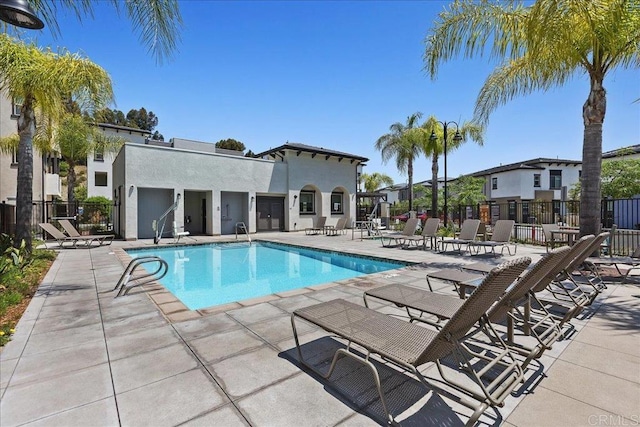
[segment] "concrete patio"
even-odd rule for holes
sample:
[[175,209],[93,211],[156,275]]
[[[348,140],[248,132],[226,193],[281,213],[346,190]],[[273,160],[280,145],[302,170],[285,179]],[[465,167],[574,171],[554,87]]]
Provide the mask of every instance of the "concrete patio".
[[[380,241],[353,239],[351,233],[338,237],[307,236],[302,233],[273,233],[252,236],[261,239],[422,263],[418,265],[226,306],[222,309],[185,312],[163,290],[137,291],[115,300],[112,290],[124,269],[115,249],[152,245],[152,241],[114,242],[112,246],[61,251],[19,324],[13,339],[0,353],[0,426],[147,426],[366,426],[386,423],[371,377],[347,360],[328,382],[301,368],[297,361],[289,314],[297,308],[340,297],[362,305],[362,291],[377,284],[400,283],[426,287],[425,273],[442,267],[493,259],[411,250],[381,248]],[[508,398],[503,408],[486,410],[479,423],[486,425],[541,426],[640,425],[640,287],[637,275],[629,285],[612,284],[580,318],[572,320],[574,332],[528,368],[527,381]],[[441,395],[425,389],[414,378],[382,365],[391,411],[403,426],[464,425],[472,411]],[[337,341],[306,324],[299,331],[304,348],[320,360]],[[517,256],[530,256],[536,262],[545,248],[519,245]],[[402,313],[393,306],[377,303],[371,307],[386,313]],[[436,291],[454,295],[453,287],[442,282]],[[219,241],[223,238],[196,237],[186,243]]]

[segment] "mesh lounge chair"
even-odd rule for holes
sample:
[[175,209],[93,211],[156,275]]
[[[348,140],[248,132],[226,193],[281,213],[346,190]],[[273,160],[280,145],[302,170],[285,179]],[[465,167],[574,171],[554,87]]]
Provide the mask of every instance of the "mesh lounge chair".
[[452,239],[444,240],[441,242],[442,248],[441,246],[442,251],[446,251],[447,245],[452,244],[450,245],[457,246],[457,251],[462,252],[462,245],[466,245],[468,249],[469,243],[475,241],[480,224],[480,220],[476,219],[468,219],[463,222],[461,230],[459,234],[456,238]]
[[346,232],[346,227],[347,219],[346,217],[342,217],[340,218],[339,218],[335,226],[327,227],[326,230],[326,235],[329,236],[336,236],[345,232]]
[[[613,266],[622,278],[622,283],[625,283],[629,275],[632,270],[640,268],[640,247],[639,245],[629,257],[589,257],[586,259],[586,263],[591,266],[594,271],[598,273],[603,266]],[[619,266],[627,266],[628,268],[622,270]]]
[[104,244],[110,245],[114,239],[115,235],[112,234],[108,235],[87,235],[83,236],[71,223],[69,220],[63,219],[58,220],[58,221],[67,234],[71,237],[84,238],[91,238],[95,241],[99,243],[100,247]]
[[427,218],[420,235],[414,235],[405,237],[402,241],[403,248],[409,248],[413,245],[417,246],[422,246],[423,250],[427,248],[427,242],[429,242],[429,248],[437,250],[437,233],[440,222],[439,218]]
[[[498,220],[495,225],[491,239],[486,241],[473,241],[469,242],[470,252],[475,246],[476,250],[476,254],[478,254],[481,247],[484,248],[485,255],[490,248],[492,254],[497,257],[496,247],[501,247],[501,256],[506,248],[510,256],[511,255],[515,255],[517,250],[517,245],[515,242],[511,242],[511,236],[515,222],[514,220]],[[514,247],[514,253],[511,254],[510,245]]]
[[[467,334],[482,317],[487,328],[491,329],[491,325],[486,319],[486,311],[529,264],[530,258],[522,258],[502,264],[487,276],[482,284],[452,315],[450,320],[437,332],[341,299],[334,300],[295,310],[291,316],[292,328],[300,362],[325,378],[331,377],[339,358],[344,356],[354,359],[369,368],[372,372],[384,411],[390,423],[396,423],[388,409],[376,365],[369,359],[374,354],[382,359],[410,372],[426,386],[447,393],[435,382],[424,377],[418,368],[429,362],[435,362],[441,378],[451,387],[464,396],[457,395],[459,403],[475,410],[467,424],[473,425],[489,406],[500,406],[511,392],[523,379],[524,375],[511,351],[496,333],[494,337],[496,341],[489,354],[466,344]],[[305,361],[300,345],[296,328],[296,319],[302,319],[327,331],[348,342],[348,347],[336,350],[328,373],[324,374]],[[446,375],[441,359],[451,354],[456,356],[458,372],[468,375],[474,382],[475,386],[459,382]],[[356,350],[354,344],[363,349],[363,353]]]
[[[49,223],[39,223],[39,226],[47,233],[53,237],[56,241],[60,248],[67,247],[77,248],[78,242],[84,242],[87,247],[91,245],[94,240],[95,239],[89,236],[72,237],[65,235],[62,231],[58,230],[55,226]],[[67,242],[72,244],[69,246],[63,246]]]
[[576,250],[575,257],[551,285],[549,289],[563,287],[575,295],[581,290],[588,299],[587,305],[590,305],[600,292],[606,289],[606,285],[600,276],[597,270],[592,268],[586,261],[589,256],[598,250],[600,246],[610,233],[604,232],[597,236],[586,239],[587,243],[581,242],[581,250]]
[[[536,338],[539,343],[534,347],[528,348],[521,345],[512,348],[527,357],[522,365],[523,370],[533,358],[539,358],[545,349],[550,349],[552,345],[562,334],[560,327],[554,318],[542,305],[538,304],[539,309],[535,313],[531,313],[531,302],[528,298],[536,298],[531,292],[534,286],[549,283],[554,276],[567,266],[569,247],[561,247],[539,261],[520,278],[488,311],[488,319],[495,323],[507,319],[507,341],[513,344],[513,330],[514,324],[518,325]],[[456,297],[432,292],[400,284],[392,284],[366,291],[363,295],[365,306],[369,307],[367,298],[375,298],[390,302],[400,307],[404,307],[412,322],[417,321],[423,322],[438,326],[440,321],[448,319],[461,307],[464,301]],[[422,315],[426,313],[435,316],[438,323],[434,323]]]
[[406,238],[414,235],[417,228],[420,220],[417,218],[410,218],[406,222],[402,232],[397,233],[383,234],[381,238],[382,245],[385,247],[395,247],[401,244],[402,241]]
[[567,245],[570,244],[568,240],[557,240],[552,232],[560,229],[557,224],[542,224],[543,233],[545,237],[545,246],[547,251],[556,247]]
[[319,217],[314,227],[305,228],[305,234],[310,235],[316,235],[321,233],[325,231],[324,230],[326,222],[326,216],[323,216]]
[[[584,292],[581,286],[575,284],[568,279],[571,275],[572,271],[585,260],[587,256],[586,251],[592,247],[596,237],[592,235],[587,235],[579,239],[570,249],[571,249],[567,256],[567,261],[561,272],[553,277],[551,281],[544,286],[540,285],[535,287],[532,291],[536,294],[540,294],[538,301],[558,307],[565,311],[564,315],[559,317],[561,326],[572,318],[576,316],[588,305],[592,302],[593,296]],[[546,290],[546,294],[542,293]]]

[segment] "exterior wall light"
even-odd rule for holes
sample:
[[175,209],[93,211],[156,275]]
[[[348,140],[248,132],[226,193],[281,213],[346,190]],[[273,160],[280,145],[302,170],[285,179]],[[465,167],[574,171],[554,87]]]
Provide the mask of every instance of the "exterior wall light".
[[35,13],[26,0],[0,0],[0,20],[4,21],[12,25],[23,28],[38,30],[44,28],[44,24],[42,20],[37,17]]

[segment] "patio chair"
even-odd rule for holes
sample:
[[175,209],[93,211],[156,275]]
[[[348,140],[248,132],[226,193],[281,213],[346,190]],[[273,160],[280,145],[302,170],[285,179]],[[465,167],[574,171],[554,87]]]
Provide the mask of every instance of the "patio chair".
[[579,239],[570,249],[564,267],[548,284],[536,286],[532,290],[534,294],[539,294],[538,301],[542,304],[552,305],[564,311],[564,314],[558,316],[560,326],[579,314],[587,306],[591,303],[597,294],[586,293],[581,286],[577,285],[570,280],[571,274],[575,268],[581,264],[587,257],[587,251],[593,247],[593,243],[597,237],[593,235],[587,235]]
[[477,233],[480,225],[480,219],[466,219],[463,223],[459,235],[455,238],[446,240],[442,240],[441,245],[441,250],[445,252],[448,244],[457,245],[457,250],[462,253],[462,245],[466,245],[468,249],[469,243],[475,241],[477,237]]
[[556,224],[542,224],[543,233],[545,238],[545,245],[547,252],[551,249],[561,246],[570,244],[568,240],[562,240],[556,239],[552,231],[560,230],[560,227]]
[[[587,264],[593,266],[592,268],[599,273],[600,269],[605,266],[613,266],[622,278],[621,283],[625,283],[631,271],[640,268],[640,246],[638,246],[630,256],[624,257],[589,257],[585,260]],[[621,270],[620,266],[627,266],[628,268]]]
[[115,236],[114,234],[104,235],[82,235],[73,225],[69,220],[65,219],[57,220],[61,226],[70,237],[93,238],[94,241],[98,242],[101,247],[104,244],[109,245],[111,244]]
[[177,221],[173,221],[172,224],[172,235],[174,239],[174,243],[178,243],[181,237],[185,237],[190,235],[190,232],[184,230],[184,227],[182,227],[183,231],[180,231],[180,229],[177,225]]
[[315,226],[311,227],[305,228],[305,234],[310,235],[316,235],[324,232],[326,221],[326,216],[322,216],[317,219]]
[[[515,221],[513,220],[497,220],[490,240],[482,241],[473,241],[469,242],[469,249],[471,253],[473,248],[476,248],[476,254],[478,254],[481,247],[484,248],[485,255],[490,248],[491,252],[494,256],[497,256],[496,247],[501,247],[501,256],[506,248],[510,256],[516,254],[517,248],[517,243],[511,241],[511,237]],[[511,255],[510,244],[514,249],[514,253]]]
[[613,255],[613,243],[617,228],[617,224],[613,224],[610,229],[609,234],[609,235],[605,240],[600,246],[600,253],[605,253],[610,257],[614,256]]
[[[539,261],[523,274],[488,311],[488,319],[495,324],[507,318],[507,341],[517,351],[526,357],[522,367],[526,367],[530,361],[541,356],[544,350],[550,349],[555,341],[563,334],[556,319],[540,303],[534,313],[531,308],[530,298],[535,298],[532,289],[541,283],[548,282],[566,266],[569,247],[562,247],[553,251]],[[365,306],[369,307],[367,298],[375,298],[390,302],[406,310],[411,322],[419,321],[439,327],[442,320],[448,320],[462,305],[464,301],[456,297],[432,292],[400,284],[392,284],[365,291],[363,295]],[[528,348],[521,344],[516,346],[514,342],[514,324],[535,337],[539,343],[534,347]],[[430,314],[438,318],[435,323],[424,317],[423,314]],[[411,311],[419,313],[414,315]]]
[[586,261],[589,256],[598,251],[599,247],[606,239],[609,234],[608,232],[603,232],[589,240],[587,245],[585,242],[582,251],[577,251],[575,257],[563,272],[556,279],[553,283],[561,284],[566,288],[571,289],[571,287],[579,288],[588,296],[589,300],[588,305],[592,303],[596,296],[606,289],[606,285],[599,273],[593,266]]
[[[371,356],[376,355],[381,359],[410,372],[427,387],[453,396],[437,383],[443,381],[456,391],[458,402],[474,410],[466,425],[473,425],[489,406],[502,406],[505,398],[523,381],[524,375],[514,355],[497,333],[493,334],[494,343],[491,352],[485,352],[473,343],[467,343],[468,333],[481,318],[487,330],[493,329],[486,316],[486,311],[529,264],[530,258],[521,258],[503,264],[485,277],[483,284],[452,315],[449,321],[438,332],[344,300],[338,299],[295,310],[291,316],[293,333],[300,363],[327,379],[331,377],[339,359],[345,356],[363,364],[372,372],[383,409],[390,423],[395,424],[395,420],[389,411],[376,365],[371,361]],[[347,347],[336,349],[328,372],[324,375],[304,359],[296,328],[296,319],[302,319],[323,329],[348,343]],[[452,354],[458,363],[445,365],[472,379],[473,383],[463,383],[446,374],[443,359]],[[429,362],[435,362],[441,379],[427,379],[418,368]]]
[[342,234],[346,232],[346,227],[347,219],[346,217],[343,217],[339,218],[335,226],[332,226],[326,227],[326,235],[329,236],[337,236],[338,234]]
[[416,248],[422,246],[423,250],[427,248],[427,242],[429,242],[429,248],[437,250],[437,233],[440,223],[439,218],[427,218],[420,235],[413,235],[405,237],[401,243],[403,248],[410,248],[413,244]]
[[406,222],[402,232],[391,233],[382,235],[381,240],[383,247],[395,247],[401,244],[402,241],[406,238],[414,235],[420,221],[418,218],[410,218]]
[[[68,236],[58,229],[51,223],[39,223],[38,225],[47,233],[53,237],[56,241],[60,248],[66,247],[77,248],[77,242],[84,242],[87,247],[91,245],[94,240],[92,237],[88,236],[72,237]],[[65,246],[63,245],[68,242],[72,244],[69,246]]]

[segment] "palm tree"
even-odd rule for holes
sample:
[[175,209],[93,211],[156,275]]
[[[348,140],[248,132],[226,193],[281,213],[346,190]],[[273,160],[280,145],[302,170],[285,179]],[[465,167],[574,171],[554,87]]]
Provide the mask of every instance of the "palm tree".
[[111,81],[106,71],[89,60],[68,52],[56,53],[41,50],[34,45],[19,42],[4,34],[0,34],[0,86],[4,87],[9,97],[22,100],[21,112],[18,121],[18,132],[19,136],[16,211],[16,234],[14,244],[19,245],[21,240],[25,241],[27,250],[31,251],[31,235],[33,168],[33,140],[36,128],[36,114],[50,123],[56,123],[64,109],[64,101],[70,93],[80,104],[93,108],[101,108],[113,100]]
[[381,152],[382,160],[384,164],[394,157],[398,170],[402,173],[407,173],[408,178],[409,200],[409,210],[411,211],[413,207],[413,165],[415,160],[421,153],[425,153],[425,138],[423,130],[418,127],[418,122],[423,113],[417,112],[407,117],[405,124],[397,122],[390,126],[390,132],[380,137],[375,144],[375,148]]
[[640,6],[638,0],[538,0],[527,8],[520,2],[459,0],[453,3],[448,10],[442,12],[426,40],[425,67],[433,79],[437,74],[439,65],[463,53],[467,57],[482,54],[487,44],[491,45],[491,57],[503,58],[504,62],[487,78],[476,101],[475,114],[480,123],[486,123],[490,114],[499,106],[518,96],[563,85],[567,81],[580,74],[589,75],[590,91],[583,108],[584,135],[583,140],[580,213],[580,234],[598,234],[601,224],[600,210],[601,186],[602,127],[606,111],[606,92],[603,84],[606,76],[617,68],[640,68]]
[[75,201],[75,195],[74,191],[76,183],[76,176],[75,167],[85,161],[90,153],[96,151],[113,153],[117,152],[124,143],[124,138],[106,136],[95,126],[90,121],[88,115],[82,116],[78,114],[64,114],[60,120],[56,130],[51,138],[46,139],[54,144],[44,148],[48,151],[58,150],[62,158],[69,166],[69,171],[67,177],[67,201],[71,203]]
[[[166,58],[170,58],[175,51],[179,40],[179,27],[183,24],[177,0],[140,0],[132,1],[110,0],[114,7],[119,12],[123,10],[125,15],[131,22],[142,43],[156,56],[156,60],[160,63]],[[100,3],[95,0],[26,0],[34,11],[46,23],[46,27],[55,36],[61,35],[61,31],[57,22],[57,15],[63,9],[70,10],[80,20],[86,17],[93,17],[94,5]]]
[[[444,152],[444,128],[441,121],[438,121],[435,116],[431,116],[420,126],[425,130],[429,136],[435,135],[435,138],[429,137],[426,143],[426,154],[431,156],[432,162],[432,178],[431,207],[432,217],[438,217],[438,176],[439,168],[438,164],[439,158]],[[459,133],[461,139],[457,140],[448,135],[447,142],[447,153],[455,150],[470,139],[483,146],[483,138],[484,128],[482,125],[472,122],[463,122],[460,127],[456,129]]]
[[364,184],[365,190],[367,192],[373,192],[380,188],[383,185],[393,185],[393,180],[390,176],[377,172],[371,174],[363,173],[361,176],[361,180]]

